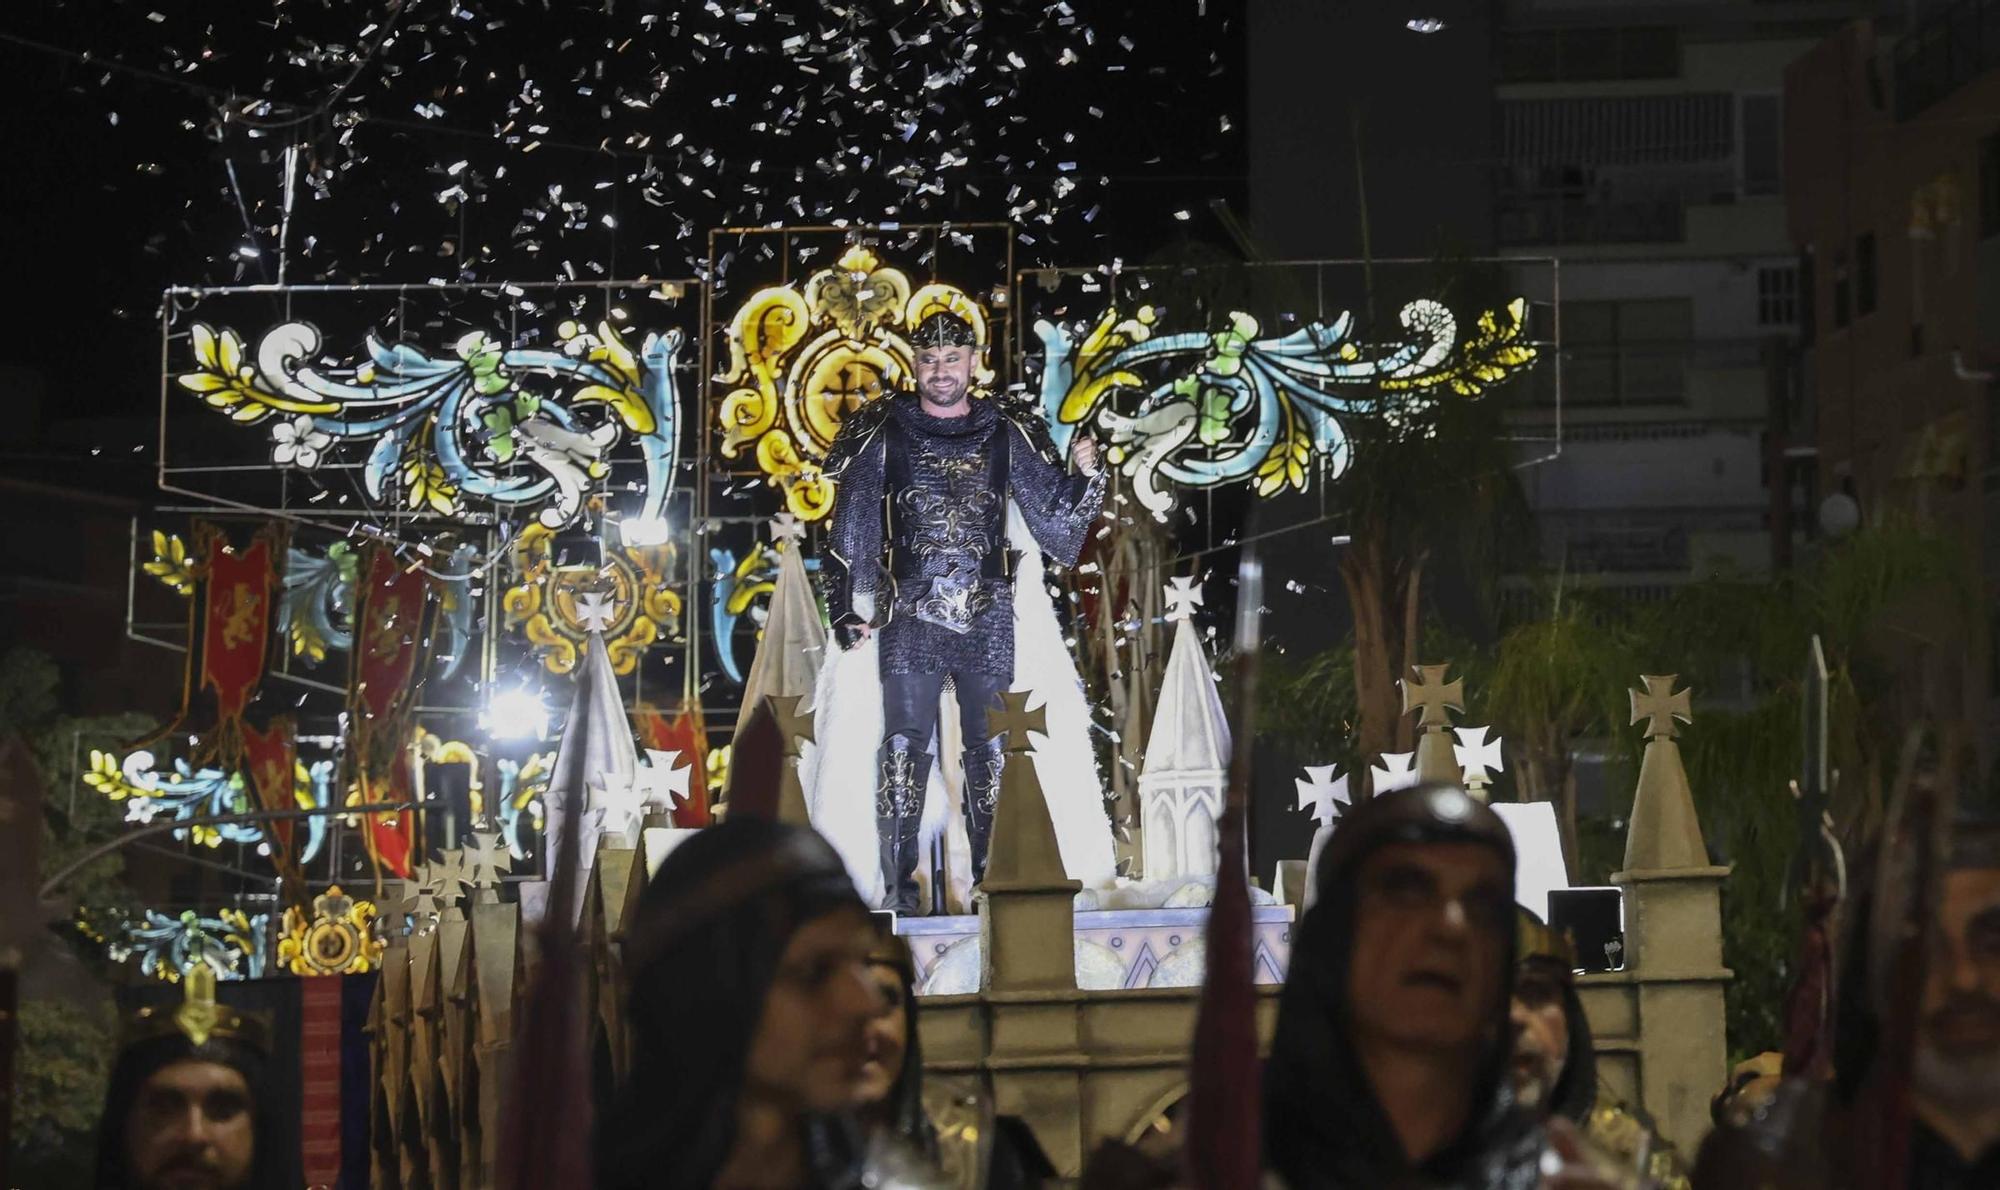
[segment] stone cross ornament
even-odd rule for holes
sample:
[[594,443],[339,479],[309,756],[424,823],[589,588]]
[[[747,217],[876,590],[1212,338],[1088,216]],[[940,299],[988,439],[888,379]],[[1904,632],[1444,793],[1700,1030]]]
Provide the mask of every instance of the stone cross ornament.
[[616,605],[609,594],[598,591],[584,591],[575,598],[575,611],[577,621],[586,631],[600,633],[608,631],[615,617]]
[[806,530],[805,524],[794,514],[788,511],[779,513],[767,522],[772,542],[794,545],[803,540]]
[[685,802],[689,798],[692,767],[673,767],[681,754],[678,750],[646,749],[648,763],[636,771],[633,784],[640,792],[644,806],[656,806],[669,813],[677,804]]
[[1169,579],[1165,594],[1166,608],[1165,619],[1170,622],[1190,619],[1195,609],[1203,604],[1203,597],[1197,579],[1191,576],[1177,576]]
[[502,842],[502,835],[496,831],[476,831],[471,836],[471,841],[463,850],[473,887],[481,891],[496,889],[502,883],[502,874],[511,870],[513,858]]
[[1323,827],[1329,826],[1351,802],[1348,777],[1344,774],[1336,779],[1333,775],[1337,765],[1305,766],[1306,778],[1295,778],[1299,809],[1309,811],[1313,819]]
[[1387,767],[1371,767],[1372,790],[1377,795],[1418,784],[1422,777],[1414,767],[1415,752],[1407,753],[1384,753],[1381,757]]
[[1030,731],[1047,735],[1046,707],[1041,705],[1030,711],[1026,706],[1030,691],[1010,691],[1000,694],[1001,709],[997,712],[989,712],[988,723],[993,733],[1006,735],[1005,751],[1011,753],[1025,753],[1032,750],[1034,744],[1027,738]]
[[804,695],[771,695],[766,700],[780,734],[786,756],[795,759],[800,755],[802,743],[815,741],[814,712],[800,710],[800,704],[804,699]]
[[1446,683],[1443,678],[1449,666],[1443,665],[1413,666],[1418,676],[1416,680],[1406,679],[1401,681],[1404,714],[1421,709],[1420,726],[1427,728],[1446,728],[1452,723],[1446,709],[1463,711],[1464,686],[1461,678]]
[[1630,690],[1631,724],[1647,723],[1643,734],[1648,740],[1662,737],[1673,740],[1679,732],[1674,721],[1691,722],[1690,692],[1685,689],[1673,693],[1673,688],[1677,675],[1641,675],[1645,691]]
[[1469,787],[1490,785],[1493,772],[1504,771],[1504,765],[1501,740],[1497,738],[1489,741],[1484,738],[1492,728],[1484,726],[1456,728],[1454,732],[1458,741],[1454,746],[1454,755],[1463,772],[1463,781]]

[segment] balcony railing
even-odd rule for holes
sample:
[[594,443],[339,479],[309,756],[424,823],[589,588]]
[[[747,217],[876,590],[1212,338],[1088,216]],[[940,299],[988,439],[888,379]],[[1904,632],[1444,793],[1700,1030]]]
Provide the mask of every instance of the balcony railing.
[[1501,244],[1511,246],[1665,242],[1677,242],[1684,238],[1684,204],[1678,196],[1615,200],[1569,192],[1514,192],[1502,194],[1499,201],[1498,238]]

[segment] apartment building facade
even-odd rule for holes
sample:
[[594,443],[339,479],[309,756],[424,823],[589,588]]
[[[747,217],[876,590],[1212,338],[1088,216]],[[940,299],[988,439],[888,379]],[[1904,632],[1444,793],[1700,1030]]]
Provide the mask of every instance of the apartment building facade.
[[1967,633],[1953,616],[1909,623],[1910,685],[1928,713],[1986,723],[1988,741],[1999,720],[2000,659],[1994,648],[2000,599],[2000,276],[2000,0],[1963,0],[1927,6],[1901,34],[1867,23],[1849,24],[1812,47],[1785,71],[1786,163],[1788,228],[1801,264],[1802,391],[1811,416],[1810,446],[1820,485],[1853,500],[1864,521],[1909,516],[1958,537],[1981,580],[1979,612]]

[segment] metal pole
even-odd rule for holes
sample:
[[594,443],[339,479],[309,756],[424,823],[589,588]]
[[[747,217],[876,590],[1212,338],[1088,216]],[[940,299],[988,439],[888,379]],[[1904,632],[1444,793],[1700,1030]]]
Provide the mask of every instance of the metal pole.
[[385,803],[268,810],[160,821],[147,824],[91,849],[51,876],[38,891],[37,900],[46,900],[82,868],[145,838],[193,826],[237,824],[251,822],[296,819],[333,815],[399,812],[418,808],[414,802]]

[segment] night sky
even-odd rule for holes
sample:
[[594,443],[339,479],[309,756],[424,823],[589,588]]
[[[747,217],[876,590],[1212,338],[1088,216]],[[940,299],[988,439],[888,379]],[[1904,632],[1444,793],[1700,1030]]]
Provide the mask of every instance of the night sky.
[[32,0],[0,17],[12,289],[24,314],[0,361],[41,372],[56,412],[148,415],[157,390],[159,294],[164,285],[277,281],[284,147],[299,146],[287,280],[400,281],[692,276],[702,268],[708,227],[728,224],[1017,219],[1022,265],[1147,259],[1190,237],[1224,242],[1207,201],[1243,202],[1241,6],[1206,0],[1028,3],[937,0],[858,4],[519,0],[372,2],[328,0],[232,5],[170,0]]

